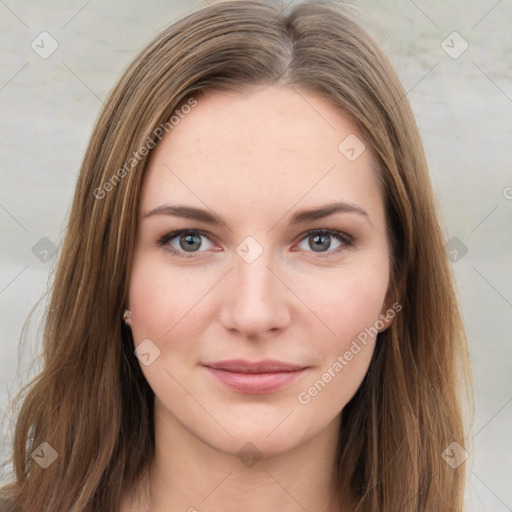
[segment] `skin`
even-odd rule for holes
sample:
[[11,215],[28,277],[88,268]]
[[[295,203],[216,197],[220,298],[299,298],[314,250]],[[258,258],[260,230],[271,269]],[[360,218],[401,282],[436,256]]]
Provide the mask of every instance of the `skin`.
[[[339,143],[352,133],[363,139],[355,124],[320,95],[283,86],[259,88],[244,96],[233,92],[215,92],[198,98],[198,105],[154,148],[144,180],[140,209],[140,220],[129,290],[130,325],[136,346],[148,338],[161,353],[148,366],[140,365],[155,394],[156,452],[149,478],[124,499],[121,510],[184,511],[329,511],[330,484],[341,411],[360,386],[374,351],[375,338],[369,338],[366,346],[305,405],[297,397],[322,376],[365,328],[375,325],[388,308],[389,258],[384,205],[373,154],[369,147],[353,162],[338,150]],[[254,361],[271,358],[308,367],[296,381],[277,392],[255,395],[234,391],[216,380],[200,363],[236,358]],[[288,219],[298,210],[314,208],[335,201],[353,202],[368,213],[343,212],[297,225],[288,225]],[[205,222],[163,214],[144,215],[161,205],[178,203],[205,209],[225,219],[225,225],[215,227]],[[212,240],[193,232],[201,244],[190,257],[178,235],[162,247],[157,240],[179,228],[208,232]],[[330,236],[330,248],[321,239],[319,252],[311,248],[315,234],[305,236],[312,229],[333,229],[355,237],[351,246]],[[249,264],[235,250],[250,235],[264,251]],[[236,454],[247,442],[261,458],[249,468]],[[379,331],[388,328],[390,320],[385,320]],[[185,255],[172,255],[169,246]]]

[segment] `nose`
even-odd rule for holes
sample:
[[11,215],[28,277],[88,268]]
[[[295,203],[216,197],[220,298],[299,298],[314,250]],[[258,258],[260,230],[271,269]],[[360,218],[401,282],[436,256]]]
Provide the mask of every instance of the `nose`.
[[270,331],[278,331],[289,325],[291,317],[290,306],[290,301],[293,295],[276,270],[266,250],[251,264],[235,254],[234,259],[234,267],[225,280],[223,302],[221,307],[220,320],[223,326],[230,331],[236,331],[245,337],[250,338],[261,336]]

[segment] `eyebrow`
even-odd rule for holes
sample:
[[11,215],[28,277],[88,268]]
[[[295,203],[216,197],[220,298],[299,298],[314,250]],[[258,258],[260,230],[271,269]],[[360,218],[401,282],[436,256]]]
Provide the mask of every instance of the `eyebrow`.
[[[310,222],[330,216],[339,213],[356,213],[366,218],[370,224],[369,215],[365,210],[356,204],[345,202],[334,202],[314,208],[302,210],[295,212],[288,221],[288,224],[292,225]],[[166,204],[157,207],[144,214],[143,217],[146,218],[156,215],[165,215],[181,217],[195,220],[218,226],[226,225],[222,218],[209,211],[194,207],[182,205],[172,205]]]

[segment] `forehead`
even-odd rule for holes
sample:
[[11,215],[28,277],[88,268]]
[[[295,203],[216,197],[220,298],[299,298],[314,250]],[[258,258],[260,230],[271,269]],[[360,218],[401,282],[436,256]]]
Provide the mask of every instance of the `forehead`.
[[[328,100],[317,94],[284,86],[274,86],[254,90],[246,95],[233,92],[216,92],[196,97],[197,105],[187,114],[182,114],[179,121],[154,149],[146,173],[141,208],[148,209],[173,199],[189,200],[199,207],[210,206],[217,212],[216,206],[261,206],[261,213],[274,202],[289,207],[299,201],[309,204],[345,199],[354,202],[372,203],[379,199],[380,193],[374,156],[355,124]],[[366,147],[356,159],[346,157],[347,144],[355,149],[347,155],[352,157]]]

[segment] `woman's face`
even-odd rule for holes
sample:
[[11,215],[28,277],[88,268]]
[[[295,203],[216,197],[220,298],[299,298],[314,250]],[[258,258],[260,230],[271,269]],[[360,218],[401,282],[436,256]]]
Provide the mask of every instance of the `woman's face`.
[[[140,220],[129,291],[130,325],[143,371],[156,396],[156,423],[174,425],[220,451],[234,454],[248,442],[263,454],[280,453],[338,427],[340,413],[359,387],[368,368],[375,344],[375,326],[382,332],[390,320],[379,321],[390,305],[385,303],[389,274],[389,259],[384,206],[371,149],[362,145],[360,132],[349,119],[318,95],[285,87],[268,87],[245,96],[223,91],[199,97],[195,106],[154,149],[145,177],[140,207]],[[328,206],[341,203],[328,214]]]

